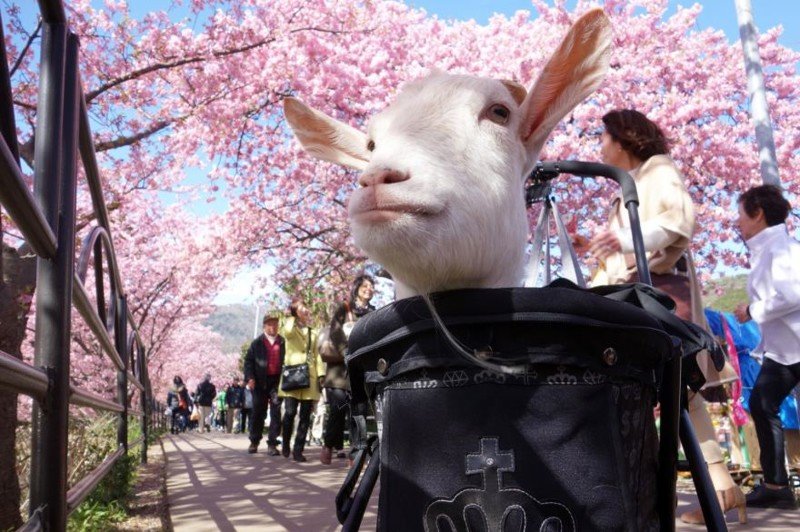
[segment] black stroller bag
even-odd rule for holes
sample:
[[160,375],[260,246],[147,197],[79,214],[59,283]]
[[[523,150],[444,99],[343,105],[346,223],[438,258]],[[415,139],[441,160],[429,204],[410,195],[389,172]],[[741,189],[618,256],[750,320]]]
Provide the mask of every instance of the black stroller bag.
[[[657,436],[653,413],[661,368],[681,349],[652,315],[632,305],[586,291],[564,287],[473,289],[434,294],[431,302],[454,338],[446,338],[435,324],[422,297],[402,300],[362,318],[351,335],[349,359],[355,406],[373,400],[381,431],[379,452],[380,480],[378,527],[379,531],[452,530],[642,531],[659,529],[656,505]],[[453,340],[488,363],[522,369],[512,373],[495,371],[470,363],[455,352]]]

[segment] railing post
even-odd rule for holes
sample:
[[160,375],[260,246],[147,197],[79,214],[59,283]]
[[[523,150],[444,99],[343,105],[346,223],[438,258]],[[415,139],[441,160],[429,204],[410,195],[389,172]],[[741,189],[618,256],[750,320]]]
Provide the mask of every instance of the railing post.
[[44,404],[34,404],[31,470],[31,512],[44,506],[46,527],[50,530],[61,531],[66,529],[67,455],[68,436],[72,282],[74,271],[74,247],[77,167],[78,103],[77,76],[78,38],[68,33],[65,24],[44,24],[35,150],[34,190],[47,220],[57,237],[57,251],[53,260],[37,259],[35,365],[43,368],[49,376],[49,390]]
[[141,429],[143,438],[142,451],[142,455],[141,459],[142,463],[147,463],[148,441],[149,434],[148,417],[148,409],[149,403],[147,398],[150,393],[149,377],[143,355],[143,351],[137,342],[136,348],[137,357],[136,361],[138,368],[139,380],[143,388],[140,392],[141,424]]
[[128,389],[127,373],[129,368],[130,358],[131,353],[128,352],[127,331],[127,300],[125,296],[121,296],[117,298],[116,307],[117,311],[115,325],[115,345],[120,356],[123,362],[123,368],[117,372],[117,398],[118,402],[123,408],[117,426],[117,437],[118,445],[123,446],[127,455],[128,449],[128,401],[127,397]]

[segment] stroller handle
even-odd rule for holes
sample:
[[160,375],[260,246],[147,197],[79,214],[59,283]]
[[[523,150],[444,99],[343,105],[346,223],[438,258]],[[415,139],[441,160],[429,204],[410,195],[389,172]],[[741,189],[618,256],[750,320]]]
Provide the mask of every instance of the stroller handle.
[[622,191],[623,202],[628,212],[630,224],[633,236],[633,242],[638,274],[640,282],[651,285],[652,282],[645,252],[638,212],[639,201],[634,179],[625,171],[617,167],[600,163],[577,161],[557,161],[553,162],[538,162],[531,176],[531,180],[541,182],[548,181],[563,173],[567,173],[580,176],[600,176],[608,178],[618,183]]

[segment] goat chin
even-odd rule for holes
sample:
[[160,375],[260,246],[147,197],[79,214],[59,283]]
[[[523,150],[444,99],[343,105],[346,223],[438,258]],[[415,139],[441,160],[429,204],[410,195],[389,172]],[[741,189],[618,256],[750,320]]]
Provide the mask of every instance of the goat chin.
[[439,291],[470,287],[485,288],[520,286],[524,277],[526,229],[524,206],[514,222],[508,216],[495,218],[474,213],[470,216],[450,217],[447,212],[434,215],[403,213],[385,220],[357,218],[350,219],[355,243],[374,261],[381,264],[391,273],[397,284],[397,297],[402,298]]

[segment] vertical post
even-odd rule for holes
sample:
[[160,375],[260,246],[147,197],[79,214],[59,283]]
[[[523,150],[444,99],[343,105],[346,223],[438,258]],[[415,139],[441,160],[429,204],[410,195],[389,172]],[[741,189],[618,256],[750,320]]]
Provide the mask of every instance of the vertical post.
[[147,463],[148,441],[149,434],[148,415],[148,409],[149,403],[147,399],[150,392],[149,379],[147,372],[147,367],[144,360],[143,351],[140,347],[135,337],[134,340],[135,344],[130,344],[136,346],[137,361],[139,381],[142,386],[143,390],[140,390],[140,407],[142,412],[141,417],[141,430],[143,438],[142,451],[142,455],[141,459],[142,463]]
[[260,307],[259,303],[254,304],[256,308],[255,310],[254,329],[253,338],[254,338],[258,337],[260,333],[258,332],[260,331],[259,326],[259,315]]
[[117,437],[118,445],[123,447],[127,455],[128,447],[128,408],[127,391],[128,387],[127,374],[131,353],[128,352],[127,331],[127,300],[125,296],[117,296],[117,311],[115,323],[115,345],[120,356],[123,362],[123,368],[117,371],[117,400],[123,409],[120,415],[117,427]]
[[680,407],[681,369],[681,359],[682,351],[678,344],[674,348],[673,359],[667,362],[664,369],[659,397],[661,415],[660,420],[660,432],[658,458],[657,490],[658,498],[656,504],[660,522],[660,530],[665,531],[675,530],[675,508],[677,503],[676,484],[679,432]]
[[745,67],[748,84],[748,91],[751,101],[751,114],[755,126],[756,138],[759,153],[760,169],[763,183],[781,186],[766,94],[763,74],[757,41],[757,35],[754,24],[750,0],[735,0],[741,42],[743,47]]
[[77,71],[78,41],[76,36],[68,34],[64,24],[44,24],[42,59],[36,131],[34,189],[43,211],[57,237],[57,252],[52,260],[38,259],[37,269],[35,363],[47,372],[49,379],[48,393],[44,404],[34,404],[33,421],[31,479],[31,512],[44,505],[47,529],[58,531],[66,530],[67,450],[69,411],[69,389],[72,281],[74,273],[74,249],[77,163],[78,107]]

